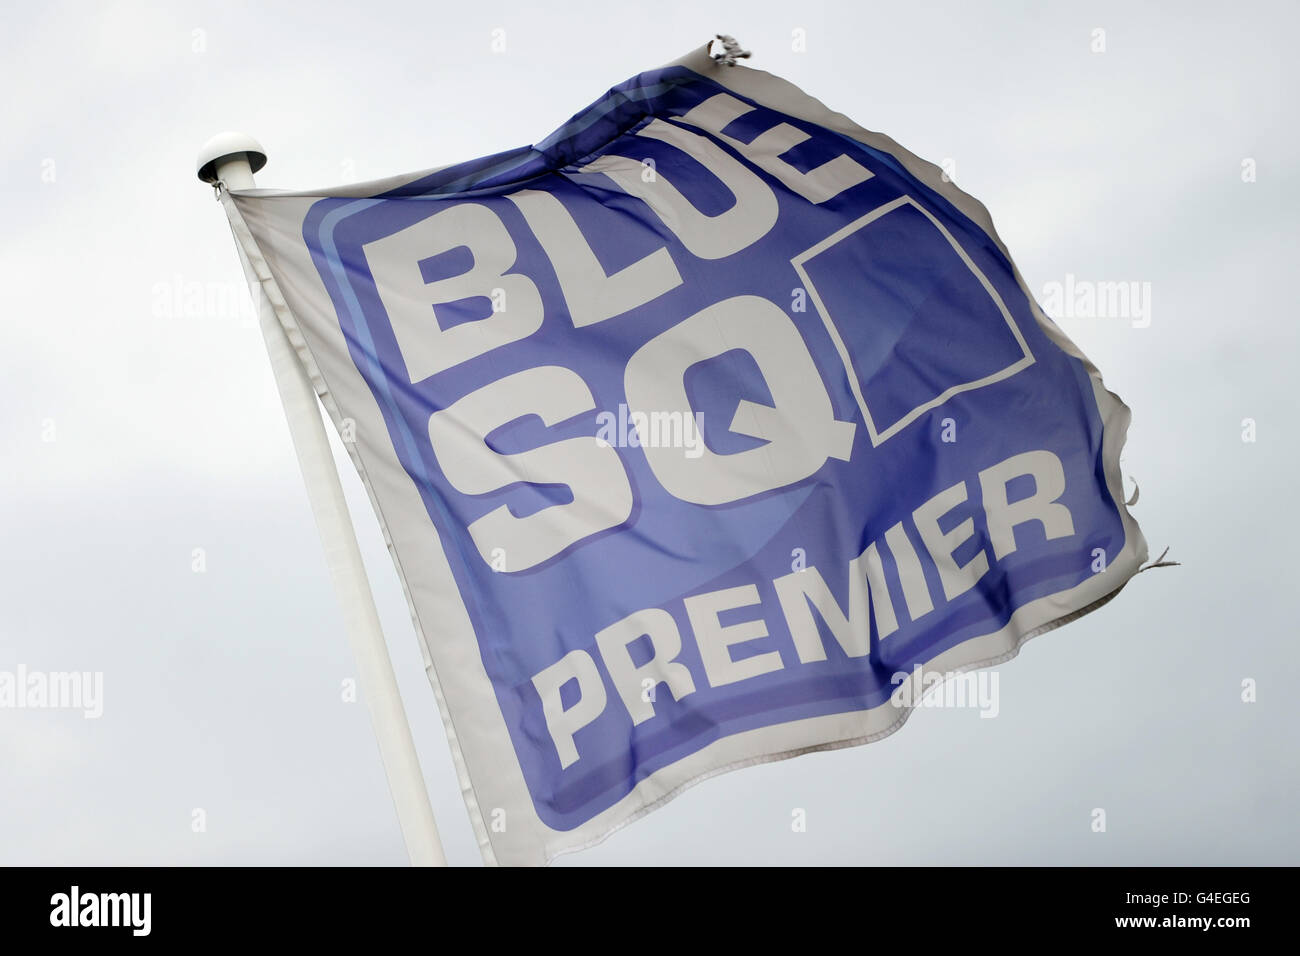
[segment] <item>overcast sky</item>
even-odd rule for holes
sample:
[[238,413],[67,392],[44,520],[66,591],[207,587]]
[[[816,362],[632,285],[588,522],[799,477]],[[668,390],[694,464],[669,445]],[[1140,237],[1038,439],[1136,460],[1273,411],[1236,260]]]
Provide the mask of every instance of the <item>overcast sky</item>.
[[[404,863],[406,859],[364,705],[340,700],[353,666],[258,329],[249,318],[233,241],[211,190],[194,179],[194,155],[210,134],[233,127],[258,137],[271,155],[260,185],[310,188],[419,170],[538,141],[613,85],[729,31],[755,52],[752,61],[933,162],[948,160],[959,184],[986,204],[1031,290],[1075,280],[1150,283],[1150,327],[1125,318],[1061,318],[1060,323],[1134,412],[1123,467],[1142,487],[1135,513],[1156,556],[1167,544],[1181,567],[1142,573],[1106,608],[1035,642],[1000,671],[1000,716],[928,708],[883,742],[748,769],[710,780],[563,865],[661,863],[942,863],[1227,864],[1300,862],[1296,692],[1300,655],[1290,575],[1295,538],[1297,291],[1300,136],[1295,123],[1297,10],[1292,3],[883,3],[850,2],[579,4],[395,3],[26,3],[6,11],[0,46],[4,98],[0,173],[0,669],[102,671],[104,714],[0,708],[0,863]],[[339,458],[449,861],[480,863],[404,600],[370,508],[347,458]],[[792,832],[792,809],[806,810],[807,832]],[[1093,809],[1106,809],[1106,833],[1092,832]]]

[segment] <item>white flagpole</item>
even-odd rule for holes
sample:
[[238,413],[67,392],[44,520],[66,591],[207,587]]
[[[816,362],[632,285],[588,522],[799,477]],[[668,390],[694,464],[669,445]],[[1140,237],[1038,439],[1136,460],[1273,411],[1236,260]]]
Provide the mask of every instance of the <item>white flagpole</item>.
[[[335,591],[344,613],[346,629],[410,861],[413,866],[446,866],[446,862],[433,813],[352,523],[313,388],[240,243],[236,242],[257,306],[263,335]],[[198,177],[207,183],[223,182],[230,190],[254,187],[253,173],[267,162],[259,143],[245,134],[223,133],[208,141],[198,158]]]

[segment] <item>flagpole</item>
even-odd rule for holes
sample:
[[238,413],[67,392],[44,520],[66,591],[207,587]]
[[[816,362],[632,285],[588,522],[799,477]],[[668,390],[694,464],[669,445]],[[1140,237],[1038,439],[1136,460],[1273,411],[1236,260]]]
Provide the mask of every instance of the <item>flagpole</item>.
[[[366,701],[408,855],[413,866],[446,866],[446,862],[423,776],[348,509],[318,405],[317,395],[277,316],[241,242],[236,242],[257,307],[261,329],[336,594],[344,613],[346,629],[358,672],[360,687]],[[222,133],[208,142],[198,156],[198,177],[206,183],[223,183],[228,190],[255,187],[253,174],[267,162],[260,144],[245,134]]]

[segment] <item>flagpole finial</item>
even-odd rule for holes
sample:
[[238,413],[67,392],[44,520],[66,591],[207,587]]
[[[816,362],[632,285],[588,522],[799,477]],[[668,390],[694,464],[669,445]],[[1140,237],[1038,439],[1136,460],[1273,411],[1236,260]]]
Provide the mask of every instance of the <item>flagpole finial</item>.
[[[252,185],[252,175],[261,169],[267,162],[266,152],[257,140],[245,133],[226,131],[211,138],[199,152],[196,163],[196,173],[199,179],[206,183],[215,183],[220,180],[235,188],[241,188]],[[243,174],[238,176],[241,181],[232,183],[230,173]]]
[[719,64],[731,67],[736,65],[737,60],[750,57],[752,52],[742,49],[735,38],[729,35],[718,34],[715,39],[723,45],[723,52],[711,53],[712,59]]

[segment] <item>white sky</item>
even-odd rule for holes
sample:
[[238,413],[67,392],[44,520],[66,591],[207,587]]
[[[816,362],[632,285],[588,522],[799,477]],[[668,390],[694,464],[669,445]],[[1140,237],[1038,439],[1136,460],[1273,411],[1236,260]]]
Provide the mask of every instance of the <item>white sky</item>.
[[[103,671],[105,715],[0,708],[0,863],[400,863],[406,861],[364,705],[340,702],[340,682],[355,674],[258,331],[229,301],[246,293],[222,210],[193,175],[196,149],[226,127],[255,134],[271,154],[260,184],[307,188],[428,168],[538,141],[616,82],[674,59],[719,31],[734,33],[765,68],[933,162],[954,159],[957,182],[985,203],[1032,290],[1065,278],[1151,283],[1152,325],[1139,329],[1119,318],[1060,322],[1135,413],[1123,465],[1143,488],[1136,514],[1156,555],[1167,543],[1183,567],[1142,574],[1109,607],[1031,645],[1001,671],[1001,716],[923,709],[887,741],[746,770],[709,781],[563,865],[647,863],[1297,863],[1296,696],[1300,659],[1291,601],[1297,437],[1296,225],[1300,147],[1295,121],[1297,9],[1286,3],[869,4],[854,3],[455,4],[31,3],[6,12],[0,47],[4,131],[0,153],[0,669]],[[450,862],[480,862],[400,589],[358,480],[340,461]],[[197,282],[213,301],[177,311],[170,290]],[[1241,702],[1243,679],[1258,681],[1258,702]],[[792,809],[807,811],[807,833],[791,832]],[[1107,810],[1107,833],[1090,830],[1095,807]],[[1094,28],[1106,30],[1106,52],[1090,52]],[[1257,422],[1257,442],[1242,442],[1242,419]],[[506,52],[490,52],[493,29],[505,29]],[[807,53],[791,51],[794,29],[807,31]],[[207,573],[191,571],[193,549],[205,549]],[[207,832],[191,831],[193,809],[206,810]],[[1258,181],[1242,182],[1244,158],[1256,160]]]

